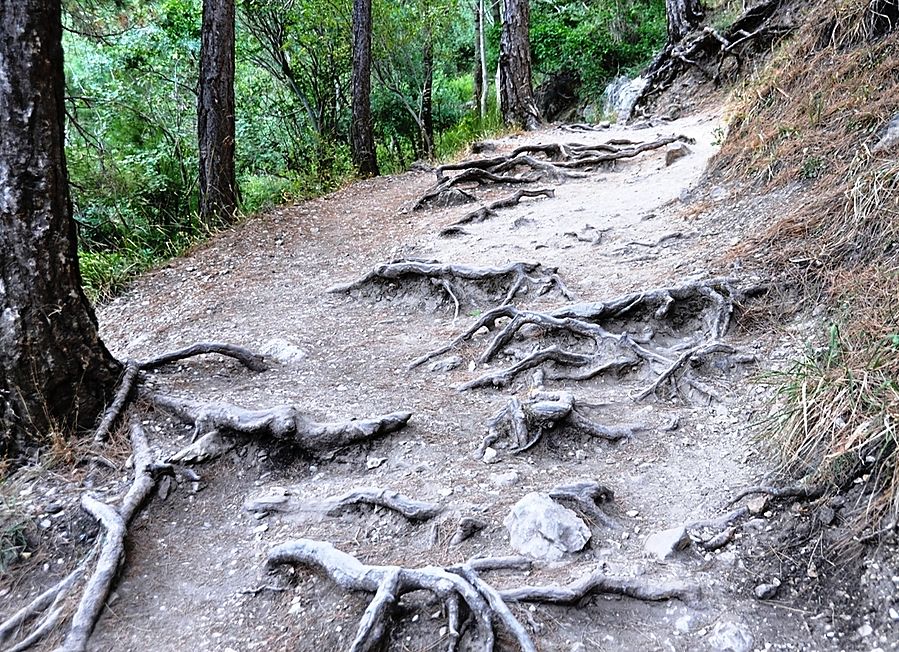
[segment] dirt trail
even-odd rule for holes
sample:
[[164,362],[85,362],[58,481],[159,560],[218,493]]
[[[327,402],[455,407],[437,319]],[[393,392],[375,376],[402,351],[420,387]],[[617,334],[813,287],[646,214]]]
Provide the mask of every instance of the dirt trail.
[[[358,183],[328,197],[282,208],[221,235],[197,251],[138,281],[130,292],[99,311],[104,338],[118,356],[144,356],[201,340],[228,341],[266,352],[277,361],[269,372],[253,375],[227,360],[196,360],[154,375],[152,384],[175,394],[256,407],[295,402],[318,418],[350,418],[406,408],[415,413],[407,430],[317,461],[253,444],[198,469],[204,480],[197,493],[184,486],[145,509],[131,535],[127,568],[91,643],[96,650],[160,650],[347,649],[368,597],[344,594],[327,579],[300,570],[295,589],[244,593],[272,581],[261,569],[269,547],[298,536],[325,540],[371,564],[453,564],[475,556],[512,554],[502,519],[523,495],[577,479],[596,479],[616,492],[608,512],[623,526],[619,531],[594,525],[588,549],[530,574],[500,572],[489,579],[498,586],[568,581],[602,565],[610,574],[653,580],[680,579],[700,585],[704,597],[696,604],[595,597],[576,607],[512,608],[530,628],[541,650],[717,650],[713,630],[752,632],[755,649],[808,649],[808,631],[801,612],[753,597],[753,587],[771,578],[755,577],[741,565],[738,541],[713,554],[690,549],[665,562],[650,559],[643,551],[644,535],[723,513],[728,498],[769,470],[755,453],[749,432],[762,395],[747,378],[761,367],[753,366],[706,379],[722,401],[631,400],[630,395],[646,378],[554,383],[601,407],[602,423],[643,422],[647,428],[619,444],[552,431],[534,449],[487,464],[473,456],[484,434],[484,421],[527,383],[525,374],[505,390],[455,391],[454,386],[484,371],[468,369],[478,346],[460,350],[465,364],[447,373],[405,369],[411,360],[451,339],[473,320],[465,313],[454,319],[451,307],[417,299],[373,302],[323,292],[336,282],[354,280],[376,264],[402,256],[481,266],[531,259],[556,268],[579,300],[594,300],[710,276],[716,256],[740,235],[689,213],[680,198],[691,192],[712,153],[717,118],[701,115],[639,131],[620,129],[584,134],[546,131],[501,141],[503,151],[525,142],[591,142],[681,133],[696,139],[690,155],[666,167],[664,148],[555,187],[555,198],[527,200],[456,238],[437,238],[439,229],[470,210],[471,206],[416,212],[403,211],[434,180],[432,174],[414,173]],[[449,517],[438,526],[410,524],[393,513],[365,508],[334,518],[321,513],[321,500],[360,486],[379,486],[447,506],[447,513],[476,514],[489,524],[483,531],[455,548],[447,544],[456,522]],[[443,619],[429,617],[439,608],[412,606],[394,629],[392,650],[438,649]],[[259,520],[242,508],[245,500],[278,488],[290,491],[289,511]],[[727,341],[768,364],[774,342],[732,330]],[[150,433],[157,448],[169,453],[185,443],[190,431],[172,428]],[[556,293],[518,298],[517,304],[546,309],[564,303]],[[490,190],[482,198],[504,197],[509,190]]]

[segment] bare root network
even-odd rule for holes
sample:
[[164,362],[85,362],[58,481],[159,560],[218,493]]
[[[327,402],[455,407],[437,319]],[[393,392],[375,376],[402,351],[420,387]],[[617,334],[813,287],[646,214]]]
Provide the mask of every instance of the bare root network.
[[376,488],[364,488],[362,489],[355,489],[339,497],[326,501],[329,506],[327,512],[328,516],[338,516],[356,505],[369,505],[380,506],[398,513],[412,521],[424,521],[429,520],[439,515],[443,511],[442,505],[415,500],[391,490]]
[[556,289],[567,298],[573,297],[554,268],[547,268],[536,262],[516,262],[496,267],[474,267],[419,260],[401,260],[379,265],[358,280],[334,286],[327,290],[331,293],[353,293],[380,298],[397,296],[404,292],[408,294],[416,291],[422,296],[429,296],[436,292],[440,301],[451,302],[456,316],[464,309],[507,304],[514,300],[517,295],[532,292],[539,296]]
[[467,224],[483,222],[497,215],[497,211],[515,206],[524,198],[544,197],[551,198],[555,196],[555,191],[549,188],[534,190],[520,189],[511,196],[498,200],[469,213],[441,230],[439,234],[444,237],[457,234],[462,232],[461,227]]
[[[729,364],[749,362],[755,358],[735,355],[735,349],[720,341],[727,331],[735,308],[746,294],[733,287],[730,279],[718,278],[704,281],[695,281],[676,286],[632,293],[608,301],[573,304],[548,312],[529,311],[506,305],[495,308],[483,314],[466,330],[446,345],[419,358],[411,364],[413,368],[459,347],[485,328],[495,332],[475,363],[486,365],[502,353],[517,360],[512,365],[495,370],[458,386],[459,391],[482,387],[506,387],[522,372],[540,367],[548,380],[569,379],[582,380],[608,373],[619,374],[644,364],[652,369],[657,377],[635,396],[640,400],[669,386],[676,394],[680,380],[686,377],[691,387],[712,393],[700,383],[688,377],[690,370],[708,364],[714,356],[728,356]],[[552,345],[533,344],[535,332],[575,343],[568,348]],[[531,345],[523,350],[514,347],[525,328]],[[557,408],[567,405],[568,396],[558,395],[555,399]],[[509,420],[504,415],[499,422]]]
[[[523,184],[539,182],[563,182],[569,179],[585,178],[587,174],[576,170],[588,170],[619,160],[634,158],[645,152],[661,148],[676,141],[693,142],[689,137],[673,135],[646,142],[640,142],[628,140],[613,140],[599,144],[560,144],[530,145],[519,147],[509,154],[442,165],[435,170],[437,180],[413,206],[413,211],[436,205],[449,205],[454,203],[448,193],[457,192],[460,186],[483,185],[488,183],[501,184]],[[453,177],[446,172],[461,171]]]
[[391,614],[403,595],[416,591],[429,591],[443,602],[447,621],[447,649],[453,651],[458,648],[467,622],[473,624],[468,649],[495,650],[498,625],[513,637],[516,647],[524,652],[536,652],[537,648],[527,630],[513,614],[507,602],[533,602],[549,604],[573,605],[593,595],[619,595],[647,601],[676,599],[692,603],[701,598],[697,586],[676,582],[654,583],[641,578],[615,578],[597,570],[566,585],[527,586],[498,590],[481,578],[483,572],[503,570],[529,570],[533,562],[521,557],[473,559],[459,566],[407,568],[389,565],[382,566],[365,564],[327,542],[300,539],[277,546],[269,552],[267,565],[270,570],[283,565],[308,566],[324,573],[343,590],[373,594],[372,599],[364,613],[350,648],[351,652],[366,652],[382,648],[389,629]]

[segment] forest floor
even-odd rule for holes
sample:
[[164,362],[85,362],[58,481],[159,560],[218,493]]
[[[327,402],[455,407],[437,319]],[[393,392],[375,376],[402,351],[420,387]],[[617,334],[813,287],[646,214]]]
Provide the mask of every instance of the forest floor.
[[[803,346],[807,326],[754,328],[738,322],[725,339],[739,351],[756,357],[754,364],[703,370],[701,392],[632,398],[656,376],[648,370],[616,377],[546,383],[595,405],[595,420],[607,425],[641,423],[644,428],[615,443],[563,429],[549,430],[535,447],[516,455],[498,443],[496,460],[488,464],[477,456],[488,419],[514,395],[525,396],[529,374],[519,375],[509,387],[456,391],[455,386],[510,362],[502,357],[486,366],[473,362],[489,336],[480,333],[457,351],[463,364],[448,371],[408,370],[409,362],[459,335],[486,307],[456,312],[447,298],[415,287],[386,287],[373,295],[325,293],[326,287],[360,277],[380,263],[399,258],[421,258],[480,267],[532,260],[554,268],[579,301],[597,301],[633,292],[726,275],[751,285],[760,279],[742,278],[741,264],[722,257],[758,220],[758,204],[747,202],[716,211],[731,190],[700,184],[721,120],[709,113],[640,129],[619,127],[576,135],[553,128],[496,141],[501,152],[529,142],[600,142],[623,137],[642,140],[678,133],[695,139],[688,155],[666,166],[665,147],[554,186],[553,198],[527,199],[453,238],[437,237],[440,229],[471,210],[471,205],[411,212],[410,207],[435,178],[422,171],[360,182],[328,196],[255,217],[136,282],[128,292],[99,310],[103,338],[120,359],[146,356],[201,341],[228,341],[265,353],[273,363],[269,371],[254,374],[230,360],[194,359],[151,375],[149,385],[172,394],[251,407],[295,404],[322,421],[363,417],[406,408],[414,413],[409,427],[369,443],[314,458],[263,442],[242,446],[216,461],[195,467],[203,482],[181,484],[150,502],[129,530],[126,567],[90,642],[94,650],[347,650],[370,596],[346,593],[323,575],[301,568],[287,590],[258,589],[278,582],[263,569],[270,547],[299,537],[326,541],[368,563],[413,566],[457,564],[478,555],[514,555],[503,520],[521,497],[577,480],[597,480],[614,491],[614,500],[602,506],[618,528],[588,520],[592,535],[587,549],[526,572],[494,572],[487,578],[495,587],[568,582],[596,570],[649,582],[677,579],[700,587],[700,600],[645,602],[619,597],[592,597],[572,606],[511,606],[542,650],[726,650],[889,649],[896,629],[865,630],[857,612],[839,607],[853,599],[805,600],[798,584],[814,581],[803,572],[790,572],[770,542],[782,511],[800,516],[803,504],[770,505],[736,532],[731,543],[711,552],[694,545],[662,561],[646,554],[645,536],[728,512],[729,499],[774,471],[755,434],[768,411],[771,390],[757,380]],[[389,510],[362,507],[335,517],[325,514],[326,499],[360,487],[380,487],[444,506],[439,517],[418,525]],[[438,606],[409,597],[390,634],[390,650],[444,650],[446,627]],[[152,448],[169,455],[187,442],[191,431],[148,415]],[[16,602],[55,573],[50,563],[3,593]],[[460,516],[477,516],[487,527],[458,545],[449,545]],[[568,303],[553,290],[544,296],[518,295],[515,305],[542,310]],[[249,499],[284,494],[288,500],[263,518],[243,507]],[[507,196],[510,189],[476,190],[481,201]],[[755,596],[758,585],[780,583],[773,595]]]

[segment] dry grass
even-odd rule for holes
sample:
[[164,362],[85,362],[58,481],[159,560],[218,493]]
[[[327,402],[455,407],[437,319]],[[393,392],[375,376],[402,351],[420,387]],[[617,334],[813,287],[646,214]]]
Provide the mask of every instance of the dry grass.
[[769,190],[797,183],[803,186],[802,200],[777,215],[736,253],[758,261],[795,284],[802,296],[816,303],[823,299],[833,310],[833,320],[824,343],[777,377],[782,410],[770,431],[788,467],[839,487],[861,482],[866,498],[857,511],[859,529],[899,515],[899,221],[899,159],[896,152],[878,156],[871,151],[885,125],[899,109],[899,0],[824,0],[813,5],[796,36],[780,48],[766,68],[737,92],[728,136],[712,169],[725,178],[751,180],[753,189]]

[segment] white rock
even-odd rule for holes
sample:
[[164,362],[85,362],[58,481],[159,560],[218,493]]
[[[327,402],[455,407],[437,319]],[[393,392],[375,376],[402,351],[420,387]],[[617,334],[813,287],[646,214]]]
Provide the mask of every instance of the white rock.
[[589,528],[573,511],[563,507],[544,494],[533,492],[523,497],[512,509],[503,522],[510,535],[510,546],[518,552],[539,559],[554,561],[561,559],[565,554],[580,551],[585,547],[591,536]]
[[383,463],[387,461],[387,457],[381,457],[369,456],[366,460],[366,468],[370,470],[380,467]]
[[499,487],[504,487],[511,486],[519,482],[520,477],[517,471],[512,470],[504,473],[494,473],[490,474],[489,479],[492,484]]
[[707,640],[711,649],[717,652],[751,652],[754,644],[754,638],[751,632],[745,624],[731,621],[717,622]]
[[670,558],[677,552],[684,549],[690,545],[691,541],[684,526],[680,526],[650,535],[646,540],[644,544],[644,548],[647,553],[661,560]]
[[266,356],[284,364],[295,364],[300,362],[307,356],[307,352],[286,340],[282,338],[276,338],[271,340],[261,348],[261,353]]
[[498,455],[497,451],[491,447],[487,447],[483,454],[483,461],[488,464],[494,463],[497,459]]
[[857,633],[864,638],[873,635],[873,628],[869,623],[865,623],[857,629]]

